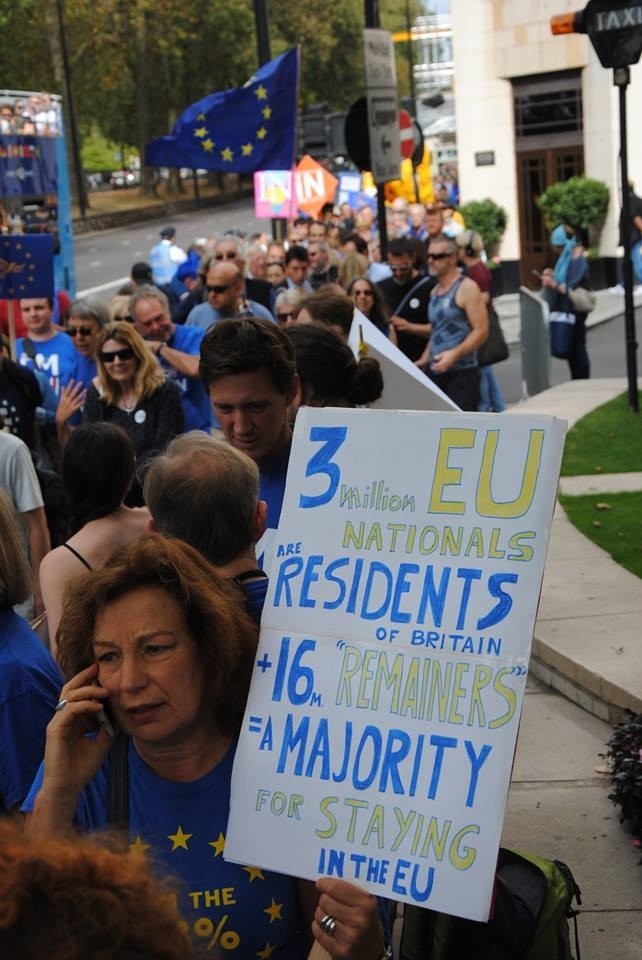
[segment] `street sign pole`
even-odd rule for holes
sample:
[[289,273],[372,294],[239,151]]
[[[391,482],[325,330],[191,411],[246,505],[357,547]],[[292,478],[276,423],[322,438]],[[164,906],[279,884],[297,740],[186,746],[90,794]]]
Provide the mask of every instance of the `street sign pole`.
[[621,222],[624,253],[623,274],[625,293],[625,322],[626,356],[629,410],[639,415],[639,395],[637,385],[637,347],[633,298],[633,273],[630,242],[631,214],[628,175],[626,93],[630,78],[629,66],[638,62],[642,53],[642,0],[619,0],[616,6],[612,0],[590,0],[583,10],[551,17],[551,30],[554,35],[578,33],[587,33],[602,66],[614,70],[614,83],[619,89],[620,155],[622,204]]
[[628,404],[631,412],[639,413],[639,395],[637,387],[637,347],[633,294],[633,269],[631,257],[631,247],[630,224],[631,219],[628,171],[628,150],[626,100],[626,94],[630,79],[629,66],[613,69],[614,83],[618,88],[619,98],[619,116],[621,145],[620,158],[622,202],[622,210],[624,261],[623,265],[625,302],[625,326],[628,393]]

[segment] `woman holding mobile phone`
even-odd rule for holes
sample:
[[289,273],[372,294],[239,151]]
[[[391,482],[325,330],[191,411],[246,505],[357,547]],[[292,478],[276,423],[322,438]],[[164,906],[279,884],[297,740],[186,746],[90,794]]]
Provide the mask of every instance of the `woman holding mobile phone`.
[[[258,630],[233,589],[191,546],[150,533],[113,556],[102,569],[84,574],[68,588],[59,630],[59,658],[67,680],[48,731],[44,763],[23,807],[30,837],[65,836],[77,829],[95,831],[115,821],[117,812],[110,800],[110,782],[118,801],[118,817],[126,826],[133,849],[150,852],[165,870],[182,881],[181,912],[200,950],[220,942],[229,958],[271,957],[298,960],[306,955],[314,937],[325,950],[348,960],[381,960],[386,952],[376,898],[341,880],[325,878],[313,883],[224,860],[232,766],[256,651]],[[114,741],[105,729],[88,738],[87,726],[95,726],[104,703],[121,735]]]

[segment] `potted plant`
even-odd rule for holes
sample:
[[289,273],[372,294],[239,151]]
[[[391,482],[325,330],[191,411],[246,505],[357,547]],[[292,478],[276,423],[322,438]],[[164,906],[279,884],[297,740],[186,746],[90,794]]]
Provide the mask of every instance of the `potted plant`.
[[634,837],[633,843],[638,849],[642,849],[642,714],[635,715],[632,711],[627,711],[626,719],[615,727],[614,732],[607,746],[606,756],[609,762],[612,788],[609,798],[620,809],[620,821],[628,824]]
[[464,220],[466,228],[476,231],[481,235],[488,260],[487,265],[492,274],[492,294],[493,298],[501,295],[504,291],[503,277],[501,267],[501,261],[498,255],[499,246],[506,228],[508,218],[505,209],[490,198],[479,201],[471,201],[464,204],[459,208]]

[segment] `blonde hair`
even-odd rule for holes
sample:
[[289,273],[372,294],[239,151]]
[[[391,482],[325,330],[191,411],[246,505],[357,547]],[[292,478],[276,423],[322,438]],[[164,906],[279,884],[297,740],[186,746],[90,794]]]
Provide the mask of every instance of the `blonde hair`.
[[[121,321],[125,319],[125,316],[129,316],[129,303],[130,295],[116,295],[108,302],[107,307],[111,321]],[[123,308],[125,312],[123,316]]]
[[112,339],[133,350],[138,363],[134,378],[134,388],[136,396],[139,400],[149,396],[165,382],[165,376],[156,358],[132,324],[121,321],[110,323],[102,329],[98,337],[96,357],[98,376],[102,390],[103,399],[110,404],[116,404],[118,396],[118,387],[114,380],[109,376],[101,356],[105,342]]
[[348,252],[340,263],[338,274],[338,281],[345,291],[356,278],[365,276],[368,267],[368,261],[367,257],[356,252]]
[[15,513],[12,503],[4,491],[0,490],[0,607],[11,607],[18,603],[24,602],[33,592],[33,586],[31,573],[18,532]]

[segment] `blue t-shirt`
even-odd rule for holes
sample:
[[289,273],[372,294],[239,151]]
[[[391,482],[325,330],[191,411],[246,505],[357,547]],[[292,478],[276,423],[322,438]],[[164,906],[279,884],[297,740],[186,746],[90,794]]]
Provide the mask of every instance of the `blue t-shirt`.
[[[287,960],[298,960],[306,954],[299,928],[298,884],[295,878],[225,861],[223,855],[229,810],[231,776],[235,749],[234,745],[214,769],[198,780],[186,783],[165,780],[157,776],[142,760],[130,741],[128,758],[129,780],[129,834],[132,847],[142,851],[148,846],[163,870],[177,877],[180,883],[179,906],[193,939],[205,956],[237,958],[243,960],[262,956]],[[107,774],[108,760],[83,792],[76,813],[76,824],[83,830],[95,830],[107,825]],[[42,779],[42,768],[23,807],[24,812],[31,810]]]
[[[198,430],[210,432],[212,424],[212,411],[209,397],[199,377],[188,377],[180,373],[168,363],[164,361],[162,350],[158,358],[168,379],[173,381],[179,387],[185,419],[185,431]],[[200,347],[204,334],[203,330],[191,327],[176,325],[167,346],[197,357],[200,353]]]
[[[78,353],[76,364],[69,379],[73,379],[76,384],[81,383],[86,391],[89,387],[93,380],[97,375],[97,368],[95,359]],[[76,426],[82,422],[82,409],[73,414],[69,421],[71,425]]]
[[52,657],[26,621],[9,608],[1,608],[0,613],[0,808],[10,809],[22,803],[28,792],[44,755],[45,731],[54,711],[63,682],[62,676]]
[[29,358],[24,349],[24,338],[18,339],[16,343],[16,356],[19,363],[32,369],[40,369],[46,374],[55,393],[59,398],[61,389],[73,375],[73,370],[79,355],[71,339],[67,334],[60,332],[45,341],[31,341],[36,352],[35,362]]
[[266,501],[268,508],[266,527],[271,528],[278,528],[283,501],[287,472],[289,461],[291,445],[289,443],[277,453],[259,464],[260,483],[259,498]]
[[243,581],[240,585],[245,592],[247,608],[254,621],[260,625],[263,610],[267,593],[269,581],[268,576],[253,580]]
[[[223,319],[219,311],[212,307],[209,302],[206,301],[195,306],[190,312],[185,323],[185,327],[196,327],[201,329],[205,334],[214,324]],[[275,322],[275,318],[266,307],[250,299],[247,303],[248,315],[264,319],[270,322]]]

